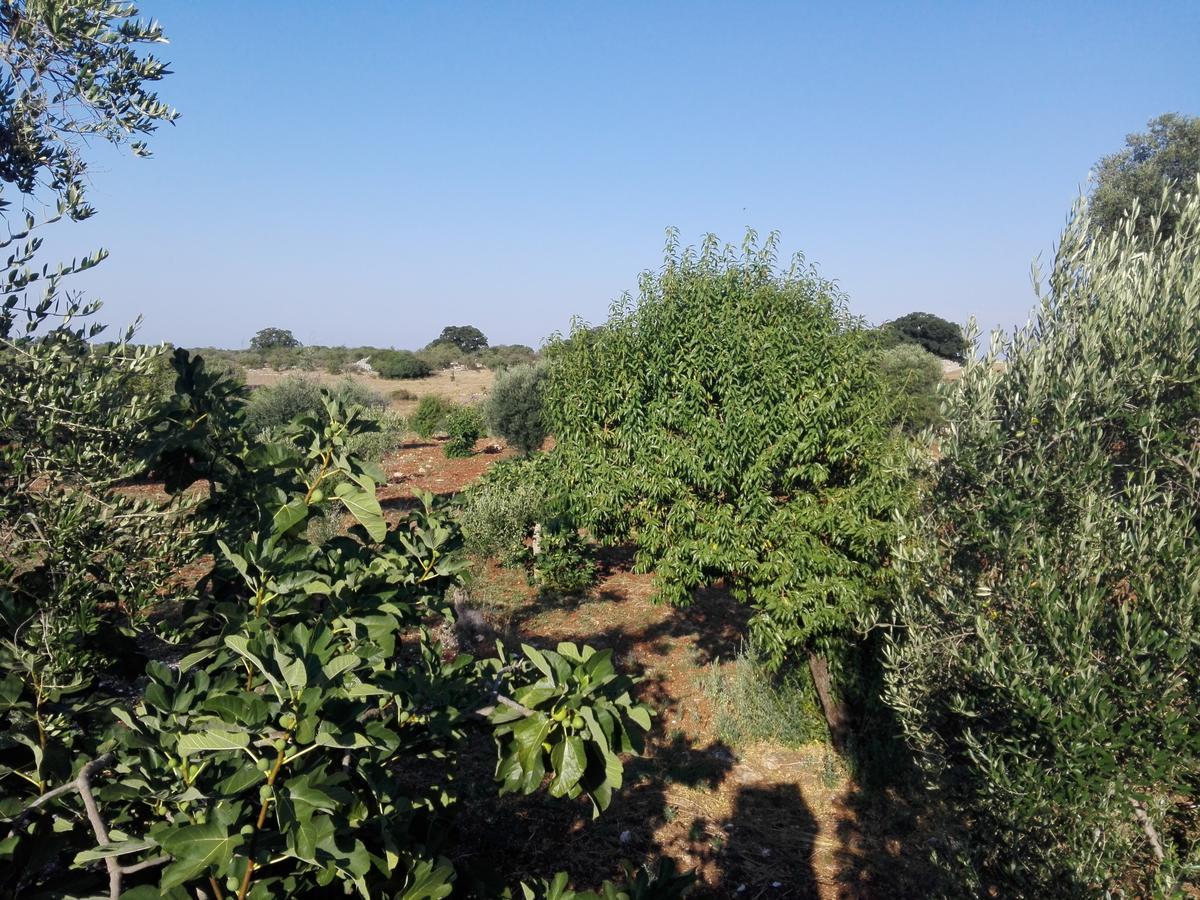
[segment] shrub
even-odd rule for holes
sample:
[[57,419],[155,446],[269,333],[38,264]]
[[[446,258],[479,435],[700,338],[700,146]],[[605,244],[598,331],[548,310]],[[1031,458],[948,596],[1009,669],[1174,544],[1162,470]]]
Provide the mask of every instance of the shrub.
[[550,488],[545,471],[544,457],[500,461],[464,492],[458,516],[467,550],[480,558],[496,558],[501,564],[509,567],[523,564],[528,558],[526,543],[532,535],[534,526],[551,515]]
[[390,399],[395,402],[412,401],[418,399],[418,395],[406,388],[401,388],[390,391]]
[[892,396],[892,420],[895,425],[908,432],[916,432],[939,422],[940,397],[938,391],[943,375],[942,363],[938,358],[915,344],[903,343],[878,352],[876,358],[883,381]]
[[[316,380],[299,376],[290,376],[274,384],[253,390],[246,408],[246,424],[253,431],[262,431],[287,425],[300,416],[311,415],[323,420],[326,415],[320,384]],[[386,408],[386,401],[373,391],[350,378],[345,378],[329,392],[339,401],[349,406],[357,406],[369,411],[376,417]]]
[[443,448],[446,457],[451,458],[469,457],[473,454],[475,444],[484,433],[483,419],[476,408],[468,406],[456,406],[446,414],[445,425],[449,437]]
[[750,236],[741,254],[709,238],[699,251],[681,252],[671,243],[663,271],[642,276],[640,300],[618,300],[606,325],[593,331],[577,326],[569,343],[554,351],[545,390],[547,418],[558,443],[554,452],[578,522],[604,541],[637,540],[636,568],[654,572],[659,595],[686,604],[695,588],[727,578],[739,598],[755,604],[752,628],[774,664],[781,664],[791,650],[845,637],[857,620],[887,594],[887,546],[902,485],[896,463],[896,447],[884,418],[886,394],[864,348],[859,323],[847,314],[837,286],[798,266],[780,274],[775,267],[776,236],[759,249]]
[[381,377],[392,379],[407,379],[424,378],[431,374],[432,368],[415,354],[409,351],[397,350],[379,350],[370,356],[370,364]]
[[544,524],[537,539],[538,547],[533,559],[532,579],[544,595],[577,595],[587,592],[597,581],[597,568],[589,547],[570,518],[553,519]]
[[547,435],[543,412],[543,384],[545,377],[545,368],[530,366],[521,366],[509,370],[498,377],[486,404],[486,421],[490,433],[500,437],[527,455],[541,447]]
[[378,430],[364,432],[356,435],[348,441],[348,446],[355,455],[372,462],[379,463],[390,453],[398,448],[402,442],[408,426],[404,417],[390,410],[379,411],[375,424]]
[[531,365],[537,362],[538,354],[532,348],[525,345],[513,344],[515,345],[498,345],[489,347],[473,355],[473,359],[475,363],[497,372],[522,365]]
[[274,384],[255,388],[251,393],[246,409],[246,425],[252,431],[261,431],[286,425],[299,416],[312,414],[322,408],[320,386],[315,380],[298,376],[290,376]]
[[943,824],[939,856],[960,896],[1169,896],[1199,863],[1200,825],[1193,807],[1200,769],[1200,587],[1200,390],[1200,198],[1172,203],[1173,236],[1138,236],[1136,208],[1125,226],[1097,239],[1085,213],[1075,216],[1064,235],[1033,323],[1006,340],[996,336],[986,360],[970,360],[946,410],[952,424],[926,474],[928,486],[917,513],[906,516],[897,552],[900,590],[887,648],[887,695],[933,790],[930,820]]
[[435,343],[414,354],[433,371],[446,369],[458,364],[463,364],[469,356],[455,345],[448,343]]
[[425,395],[420,400],[417,407],[409,421],[409,425],[419,437],[427,439],[443,426],[447,415],[452,407],[451,403],[438,395]]

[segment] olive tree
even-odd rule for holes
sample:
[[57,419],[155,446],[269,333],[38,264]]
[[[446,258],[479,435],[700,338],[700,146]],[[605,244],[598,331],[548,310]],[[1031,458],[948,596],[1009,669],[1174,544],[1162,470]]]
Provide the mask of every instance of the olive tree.
[[939,857],[959,895],[1093,897],[1107,891],[1130,896],[1170,895],[1200,870],[1200,829],[1194,808],[1200,774],[1200,530],[1200,198],[1172,200],[1155,222],[1174,221],[1173,231],[1141,233],[1136,205],[1121,227],[1098,236],[1086,210],[1068,226],[1032,322],[1009,338],[996,335],[985,359],[970,360],[944,411],[950,424],[920,481],[927,487],[917,509],[905,516],[895,550],[900,587],[886,656],[888,697],[929,782],[930,821],[940,823]]

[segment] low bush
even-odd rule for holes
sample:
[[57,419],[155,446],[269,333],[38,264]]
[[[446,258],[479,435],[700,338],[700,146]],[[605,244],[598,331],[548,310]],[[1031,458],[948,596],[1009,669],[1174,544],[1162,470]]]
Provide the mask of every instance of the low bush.
[[549,516],[550,502],[549,485],[544,473],[543,457],[502,461],[494,466],[464,493],[459,509],[458,518],[468,552],[480,558],[494,558],[503,565],[510,567],[524,564],[528,559],[527,542],[532,536],[534,526]]
[[356,435],[348,441],[348,446],[356,456],[375,463],[380,463],[390,453],[399,447],[409,426],[404,416],[390,410],[382,410],[375,421],[378,430],[365,432]]
[[541,447],[547,436],[547,430],[543,413],[543,387],[545,379],[545,368],[525,365],[510,369],[498,377],[486,404],[485,415],[489,432],[503,439],[526,455]]
[[370,356],[370,363],[372,367],[381,377],[391,379],[409,379],[424,378],[431,374],[432,369],[426,362],[410,351],[398,350],[379,350]]
[[392,401],[412,401],[418,399],[418,395],[409,389],[404,388],[400,388],[391,391],[389,395]]
[[[275,384],[257,388],[251,393],[245,414],[247,427],[253,432],[286,426],[299,416],[312,415],[322,420],[327,416],[320,385],[315,379],[299,376],[289,376]],[[329,392],[345,405],[359,407],[369,412],[372,418],[377,418],[387,406],[386,400],[357,381],[346,377]]]
[[538,358],[537,352],[525,345],[516,344],[491,346],[473,355],[472,362],[498,372],[518,366],[535,364]]
[[433,344],[419,351],[415,355],[432,370],[440,370],[449,368],[454,365],[464,363],[469,356],[452,343],[444,342]]
[[537,537],[537,548],[533,558],[532,579],[543,595],[561,596],[579,595],[587,592],[597,581],[597,567],[589,544],[581,535],[570,518],[561,518],[545,523]]
[[412,429],[419,437],[427,439],[444,425],[446,417],[452,406],[450,402],[438,395],[425,395],[420,400],[416,409],[410,419],[409,424]]
[[464,458],[472,455],[476,443],[484,433],[484,427],[482,417],[476,408],[468,406],[458,406],[451,409],[446,415],[445,426],[449,437],[443,448],[446,458]]

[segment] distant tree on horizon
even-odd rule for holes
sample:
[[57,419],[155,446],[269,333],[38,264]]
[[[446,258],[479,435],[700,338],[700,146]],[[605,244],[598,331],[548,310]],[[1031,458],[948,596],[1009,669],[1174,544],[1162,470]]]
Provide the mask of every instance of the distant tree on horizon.
[[468,325],[445,326],[437,339],[430,343],[431,347],[441,344],[452,344],[465,353],[473,353],[488,348],[488,340],[482,331],[476,327]]
[[260,330],[250,341],[250,349],[260,351],[279,349],[289,349],[302,346],[300,341],[296,339],[290,330],[272,327],[268,327]]
[[965,361],[968,343],[961,326],[931,313],[923,312],[913,312],[883,325],[883,329],[890,331],[902,342],[915,343],[936,356],[961,363]]
[[[1158,212],[1164,187],[1170,182],[1186,192],[1195,191],[1195,180],[1200,172],[1200,117],[1168,113],[1148,121],[1147,132],[1127,134],[1125,148],[1102,158],[1095,167],[1089,199],[1092,226],[1107,231],[1117,227],[1136,199],[1139,206],[1137,230],[1144,234],[1150,230],[1149,218]],[[1168,236],[1174,232],[1176,211],[1167,208],[1163,213],[1162,236]]]

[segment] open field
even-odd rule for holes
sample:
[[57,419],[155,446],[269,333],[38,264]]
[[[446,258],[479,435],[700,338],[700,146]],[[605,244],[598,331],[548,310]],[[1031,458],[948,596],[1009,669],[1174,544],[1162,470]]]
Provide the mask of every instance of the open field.
[[[458,404],[473,405],[485,398],[495,381],[495,373],[488,369],[440,370],[425,378],[413,379],[387,379],[365,373],[331,374],[327,372],[280,370],[268,368],[251,368],[245,370],[246,382],[249,387],[268,386],[293,377],[302,377],[330,387],[349,378],[388,399],[395,410],[406,416],[414,410],[420,398],[427,395],[439,395]],[[399,391],[408,391],[417,399],[398,399],[392,395]]]

